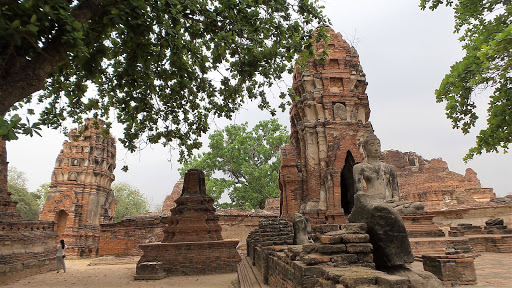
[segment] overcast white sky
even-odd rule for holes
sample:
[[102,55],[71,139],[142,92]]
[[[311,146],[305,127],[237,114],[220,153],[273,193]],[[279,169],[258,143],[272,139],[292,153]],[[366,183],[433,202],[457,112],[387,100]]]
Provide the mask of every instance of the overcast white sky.
[[[453,63],[464,55],[457,37],[453,33],[453,10],[443,8],[436,11],[420,11],[419,0],[395,0],[391,1],[373,0],[325,0],[325,12],[332,21],[332,27],[357,49],[369,85],[367,90],[371,111],[370,121],[382,143],[383,150],[392,149],[403,151],[413,151],[428,159],[441,157],[447,162],[451,170],[463,174],[466,168],[471,167],[476,171],[484,187],[494,188],[497,195],[502,196],[512,193],[512,179],[510,171],[512,154],[489,154],[477,157],[465,165],[461,159],[473,144],[479,129],[475,129],[471,135],[463,135],[460,131],[451,129],[451,124],[444,115],[444,104],[435,103],[434,91]],[[124,181],[140,189],[153,204],[161,204],[179,178],[177,154],[160,146],[149,147],[136,154],[129,154],[118,144],[116,181]],[[30,190],[35,190],[41,183],[49,183],[55,160],[66,137],[56,131],[45,130],[42,137],[24,138],[8,144],[8,160],[11,165],[26,173]],[[217,120],[211,123],[211,129],[218,129],[229,123],[241,123],[248,121],[252,127],[259,121],[270,117],[269,113],[259,111],[255,105],[248,105],[231,120]],[[477,103],[481,118],[478,128],[483,127],[487,102],[485,95],[478,95]],[[278,114],[280,122],[289,127],[288,111]],[[126,173],[119,170],[126,163],[131,169]],[[114,131],[115,136],[121,136],[121,130]],[[286,79],[291,83],[291,74]]]

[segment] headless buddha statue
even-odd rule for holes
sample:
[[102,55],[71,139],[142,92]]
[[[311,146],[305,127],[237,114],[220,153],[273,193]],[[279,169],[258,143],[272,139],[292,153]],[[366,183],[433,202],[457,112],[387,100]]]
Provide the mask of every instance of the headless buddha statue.
[[365,161],[354,166],[353,172],[355,184],[355,194],[363,193],[365,189],[364,185],[366,182],[366,187],[367,193],[375,196],[382,201],[391,202],[398,201],[399,195],[399,190],[396,169],[392,166],[386,163],[380,162],[379,158],[381,154],[381,144],[379,139],[374,134],[370,134],[363,142],[363,146],[366,156]]

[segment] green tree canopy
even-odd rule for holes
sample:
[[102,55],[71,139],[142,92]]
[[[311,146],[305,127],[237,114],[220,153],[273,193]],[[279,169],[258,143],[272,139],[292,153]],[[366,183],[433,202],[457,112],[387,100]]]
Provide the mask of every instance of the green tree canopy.
[[27,186],[27,179],[24,172],[20,171],[14,167],[9,167],[8,174],[8,190],[11,194],[11,200],[18,202],[16,209],[21,216],[24,220],[37,220],[39,217],[40,208],[39,207],[38,201],[40,198],[39,194],[29,192]]
[[420,8],[434,10],[443,4],[454,9],[455,13],[455,33],[462,33],[459,39],[462,43],[466,54],[462,60],[455,63],[436,91],[437,102],[446,102],[446,115],[452,122],[454,128],[461,129],[465,135],[474,127],[478,117],[475,111],[476,106],[474,100],[475,94],[484,89],[492,92],[487,113],[487,127],[481,131],[477,137],[475,146],[469,150],[464,159],[466,161],[483,152],[499,152],[502,148],[506,153],[512,140],[512,2],[508,0],[421,0]]
[[114,183],[112,186],[116,203],[115,208],[115,214],[114,221],[117,222],[121,221],[123,217],[128,216],[146,213],[149,212],[149,203],[146,197],[136,188],[127,183],[122,182],[120,183]]
[[33,193],[38,195],[38,200],[37,200],[40,212],[42,210],[44,205],[46,201],[47,196],[50,188],[50,183],[42,183],[39,188],[34,192]]
[[[16,133],[31,134],[39,129],[39,124],[58,129],[67,118],[82,125],[84,116],[115,120],[125,126],[120,143],[133,152],[142,137],[146,142],[168,144],[173,141],[186,151],[201,147],[199,137],[207,131],[209,117],[229,117],[248,100],[258,100],[260,108],[272,111],[264,91],[282,78],[282,74],[294,67],[296,55],[313,56],[312,42],[327,38],[323,27],[327,24],[317,0],[286,0],[278,1],[256,0],[135,0],[129,1],[107,0],[24,0],[20,1],[0,1],[0,117],[0,136],[7,140],[16,139]],[[24,112],[22,103],[41,102],[45,108],[34,125],[16,114],[18,109]],[[85,94],[90,86],[97,86],[97,94],[89,96]],[[35,112],[31,109],[27,109],[28,115]],[[41,90],[45,93],[32,94]]]
[[[265,199],[279,197],[278,182],[278,173],[280,166],[280,148],[288,142],[289,135],[285,127],[281,126],[276,119],[259,122],[252,130],[248,130],[248,124],[230,125],[221,130],[214,131],[209,137],[209,151],[194,156],[186,161],[183,168],[179,170],[183,176],[188,169],[195,168],[202,169],[206,175],[207,192],[216,202],[217,206],[225,208],[243,208],[247,209],[264,208]],[[228,193],[231,203],[218,203],[224,191]]]

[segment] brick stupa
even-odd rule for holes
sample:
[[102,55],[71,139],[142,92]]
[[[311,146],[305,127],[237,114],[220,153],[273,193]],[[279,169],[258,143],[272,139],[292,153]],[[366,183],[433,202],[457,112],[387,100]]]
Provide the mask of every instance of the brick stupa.
[[184,180],[182,193],[175,201],[176,206],[171,209],[171,216],[164,221],[169,225],[164,229],[164,234],[163,243],[190,242],[212,241],[223,240],[221,233],[222,229],[218,222],[219,218],[215,213],[214,200],[206,194],[205,178],[203,170],[192,169],[187,172],[188,179]]
[[162,242],[143,244],[138,247],[144,252],[137,265],[135,279],[139,280],[146,279],[160,279],[164,274],[171,275],[189,275],[227,273],[237,272],[237,265],[241,259],[236,249],[240,240],[223,240],[221,233],[222,229],[218,222],[218,217],[215,213],[214,200],[206,194],[205,176],[203,171],[196,169],[189,169],[185,175],[182,192],[176,201],[176,207],[171,209],[171,215],[165,221],[168,225],[164,230],[164,236]]

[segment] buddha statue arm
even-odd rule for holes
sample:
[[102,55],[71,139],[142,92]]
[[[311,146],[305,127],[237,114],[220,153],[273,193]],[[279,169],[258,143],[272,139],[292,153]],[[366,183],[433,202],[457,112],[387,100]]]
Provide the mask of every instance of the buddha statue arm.
[[355,189],[354,194],[363,193],[364,191],[364,179],[361,165],[355,165],[353,169],[353,174]]
[[391,166],[390,177],[389,177],[391,192],[391,196],[392,200],[397,201],[399,200],[399,194],[400,196],[399,189],[398,180],[397,176],[396,171],[393,166],[392,168]]

